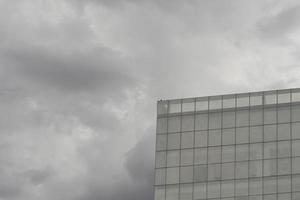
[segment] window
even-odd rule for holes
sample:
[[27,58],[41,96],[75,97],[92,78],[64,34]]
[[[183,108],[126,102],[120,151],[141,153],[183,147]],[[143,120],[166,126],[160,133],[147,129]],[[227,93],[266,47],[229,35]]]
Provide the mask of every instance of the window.
[[193,131],[194,129],[194,115],[186,115],[182,116],[182,131]]
[[292,191],[300,191],[300,175],[293,175],[292,178]]
[[242,126],[248,126],[249,122],[249,110],[238,110],[240,111],[236,111],[236,125],[237,127]]
[[226,145],[235,144],[235,130],[233,129],[223,129],[222,132],[222,145]]
[[208,163],[220,163],[221,159],[221,147],[209,147],[208,150]]
[[225,95],[227,96],[223,96],[223,107],[224,109],[229,108],[235,108],[235,96],[233,95]]
[[264,141],[275,141],[277,136],[276,127],[276,125],[265,125],[264,128]]
[[291,159],[289,158],[285,158],[283,159],[278,159],[277,163],[278,165],[278,170],[277,174],[280,175],[290,174],[291,172]]
[[168,110],[168,102],[166,101],[159,101],[157,105],[157,114],[159,115],[163,114],[167,114]]
[[300,156],[300,140],[294,140],[296,141],[292,141],[292,155],[295,156]]
[[181,112],[181,100],[173,100],[169,101],[169,113],[177,113]]
[[181,165],[192,165],[193,163],[193,149],[183,149],[185,150],[181,150]]
[[222,146],[222,162],[233,162],[235,159],[235,146]]
[[199,149],[195,149],[195,157],[194,164],[206,164],[207,162],[207,148],[197,148]]
[[235,174],[236,175],[235,178],[238,179],[243,178],[247,178],[248,176],[248,163],[247,161],[245,162],[238,162],[236,163]]
[[252,179],[249,179],[249,194],[252,195],[262,194],[262,178],[256,178]]
[[250,96],[250,104],[251,106],[255,106],[262,105],[262,93],[252,93]]
[[206,147],[207,145],[207,133],[209,132],[205,131],[197,131],[199,132],[195,132],[195,147]]
[[290,108],[289,106],[287,107],[278,107],[277,111],[278,113],[278,123],[285,123],[290,122]]
[[234,196],[234,181],[222,181],[221,193],[221,197],[230,197]]
[[268,105],[269,104],[276,104],[277,101],[275,100],[277,99],[276,95],[276,91],[272,91],[268,92],[265,92],[264,97],[264,104]]
[[249,164],[249,176],[252,177],[261,177],[262,175],[262,161],[260,160],[258,161],[250,161]]
[[291,155],[291,142],[289,141],[279,141],[278,144],[278,148],[277,153],[278,151],[278,157],[281,158],[286,157],[290,157]]
[[219,164],[214,164],[212,165],[208,165],[208,180],[212,181],[213,180],[220,180],[221,176],[221,165]]
[[167,154],[167,167],[170,167],[179,166],[180,155],[180,151],[178,150],[174,150],[172,151],[168,151]]
[[210,146],[214,146],[221,145],[221,130],[210,130],[209,133],[209,144]]
[[199,166],[194,166],[194,181],[199,182],[207,181],[207,165],[197,165]]
[[196,111],[201,111],[208,110],[208,98],[200,98],[196,99]]
[[216,182],[208,182],[208,196],[206,197],[211,198],[215,198],[220,197],[220,182],[218,181]]
[[300,157],[295,157],[297,158],[292,158],[292,170],[293,174],[298,173],[300,173]]
[[298,105],[294,106],[293,105],[291,110],[292,112],[292,122],[300,121],[300,106]]
[[263,127],[261,126],[256,126],[254,127],[250,127],[250,142],[262,142],[263,140]]
[[209,116],[209,129],[217,129],[221,128],[221,113],[210,113]]
[[277,174],[277,172],[276,165],[277,167],[276,159],[271,159],[273,160],[264,160],[263,163],[264,168],[263,175],[266,176],[273,176]]
[[167,178],[166,183],[169,184],[174,184],[179,183],[179,168],[177,167],[175,168],[167,168]]
[[290,129],[290,124],[278,124],[278,140],[288,140],[292,137],[289,136],[291,136]]
[[291,190],[291,176],[279,176],[278,179],[278,191],[279,193],[290,192]]
[[167,118],[160,118],[158,119],[157,120],[157,133],[159,134],[168,132],[167,131]]
[[223,180],[230,179],[234,179],[235,167],[234,163],[223,163],[222,166],[222,178]]
[[292,139],[300,139],[300,123],[292,123]]
[[194,189],[193,193],[194,197],[192,198],[197,199],[202,199],[206,198],[206,183],[195,183],[194,185]]
[[195,108],[195,99],[185,99],[184,101],[183,99],[182,106],[182,112],[194,112]]
[[155,200],[164,200],[165,198],[165,187],[163,186],[156,186],[155,189]]
[[222,104],[221,97],[219,96],[215,97],[210,97],[209,100],[209,109],[211,110],[216,109],[220,109],[222,108]]
[[249,150],[248,144],[243,144],[245,145],[236,145],[236,161],[239,161],[248,160],[249,151],[248,148]]
[[168,120],[168,131],[169,133],[174,132],[179,132],[180,130],[180,117],[178,116],[174,117],[169,117]]
[[166,150],[167,142],[167,135],[157,135],[156,138],[156,150]]
[[156,169],[155,172],[155,184],[157,185],[161,185],[165,184],[165,178],[166,170],[164,169]]
[[261,125],[263,122],[263,113],[261,109],[256,109],[254,110],[250,110],[250,124],[251,126],[256,125]]
[[198,130],[207,130],[208,128],[208,114],[198,114],[200,115],[196,115],[195,124],[196,122],[195,126],[195,129]]
[[271,158],[275,158],[277,153],[276,147],[276,143],[274,142],[268,142],[270,143],[265,143],[264,146],[264,159]]
[[243,179],[245,180],[241,179],[243,180],[236,180],[235,183],[235,192],[236,194],[234,195],[239,196],[244,196],[248,195],[248,179]]
[[166,200],[178,200],[179,198],[179,185],[170,185],[166,186]]
[[166,153],[165,151],[163,152],[156,152],[156,166],[157,168],[161,167],[165,167],[166,165]]
[[277,97],[278,99],[278,103],[290,103],[290,91],[288,90],[284,90],[286,91],[278,91]]
[[176,134],[168,134],[168,144],[167,146],[169,150],[174,149],[179,149],[180,147],[180,134],[178,133],[174,133]]
[[181,148],[192,148],[194,145],[194,132],[184,132],[186,133],[182,133],[181,138]]
[[276,108],[265,108],[264,111],[264,124],[271,124],[276,123]]
[[238,95],[237,96],[237,107],[245,107],[249,106],[249,95],[247,94],[240,94]]
[[[264,194],[269,194],[276,193],[276,186],[277,184],[276,177],[267,177],[263,179]],[[275,198],[276,200],[276,195]]]
[[248,143],[249,141],[249,129],[248,127],[245,127],[241,128],[237,128],[236,131],[236,143],[239,144],[244,143]]
[[193,166],[189,166],[185,167],[181,167],[180,170],[180,182],[182,183],[186,183],[193,182]]
[[300,101],[300,90],[298,89],[293,89],[292,92],[292,102],[296,102]]
[[263,145],[262,143],[256,143],[254,144],[250,144],[250,160],[253,160],[262,159]]
[[193,196],[193,185],[191,184],[183,184],[181,185],[180,186],[180,200],[192,200]]
[[227,128],[234,127],[235,125],[235,112],[223,112],[223,116],[222,125],[223,128]]

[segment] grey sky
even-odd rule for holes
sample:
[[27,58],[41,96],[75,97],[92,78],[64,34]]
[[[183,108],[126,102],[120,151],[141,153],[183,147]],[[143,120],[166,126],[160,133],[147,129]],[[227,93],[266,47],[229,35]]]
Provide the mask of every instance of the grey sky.
[[201,0],[21,0],[0,0],[0,200],[142,200],[153,200],[153,180],[156,102],[159,99],[199,96],[227,93],[295,87],[300,87],[300,19],[300,3],[295,0]]

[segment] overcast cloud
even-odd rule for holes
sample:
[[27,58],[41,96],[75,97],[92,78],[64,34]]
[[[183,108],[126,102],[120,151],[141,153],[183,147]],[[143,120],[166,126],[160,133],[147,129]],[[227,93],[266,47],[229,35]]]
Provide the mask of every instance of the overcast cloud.
[[188,97],[294,87],[300,87],[300,5],[298,0],[185,0],[0,0],[0,200],[153,200],[153,195],[156,101],[160,99]]

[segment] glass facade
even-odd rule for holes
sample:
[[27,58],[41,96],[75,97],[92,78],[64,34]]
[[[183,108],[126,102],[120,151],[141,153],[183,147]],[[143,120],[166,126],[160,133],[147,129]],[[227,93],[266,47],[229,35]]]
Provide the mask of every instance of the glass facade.
[[163,100],[158,102],[157,121],[155,175],[155,200],[202,200],[206,199],[227,200],[300,200],[300,89],[281,90],[239,94],[172,100]]

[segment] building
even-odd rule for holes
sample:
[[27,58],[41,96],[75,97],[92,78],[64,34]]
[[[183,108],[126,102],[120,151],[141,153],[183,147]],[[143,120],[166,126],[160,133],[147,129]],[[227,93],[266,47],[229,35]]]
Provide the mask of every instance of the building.
[[246,200],[300,200],[300,89],[281,90],[214,96],[173,100],[163,100],[158,102],[157,119],[157,133],[155,171],[155,200],[199,200],[203,199]]

